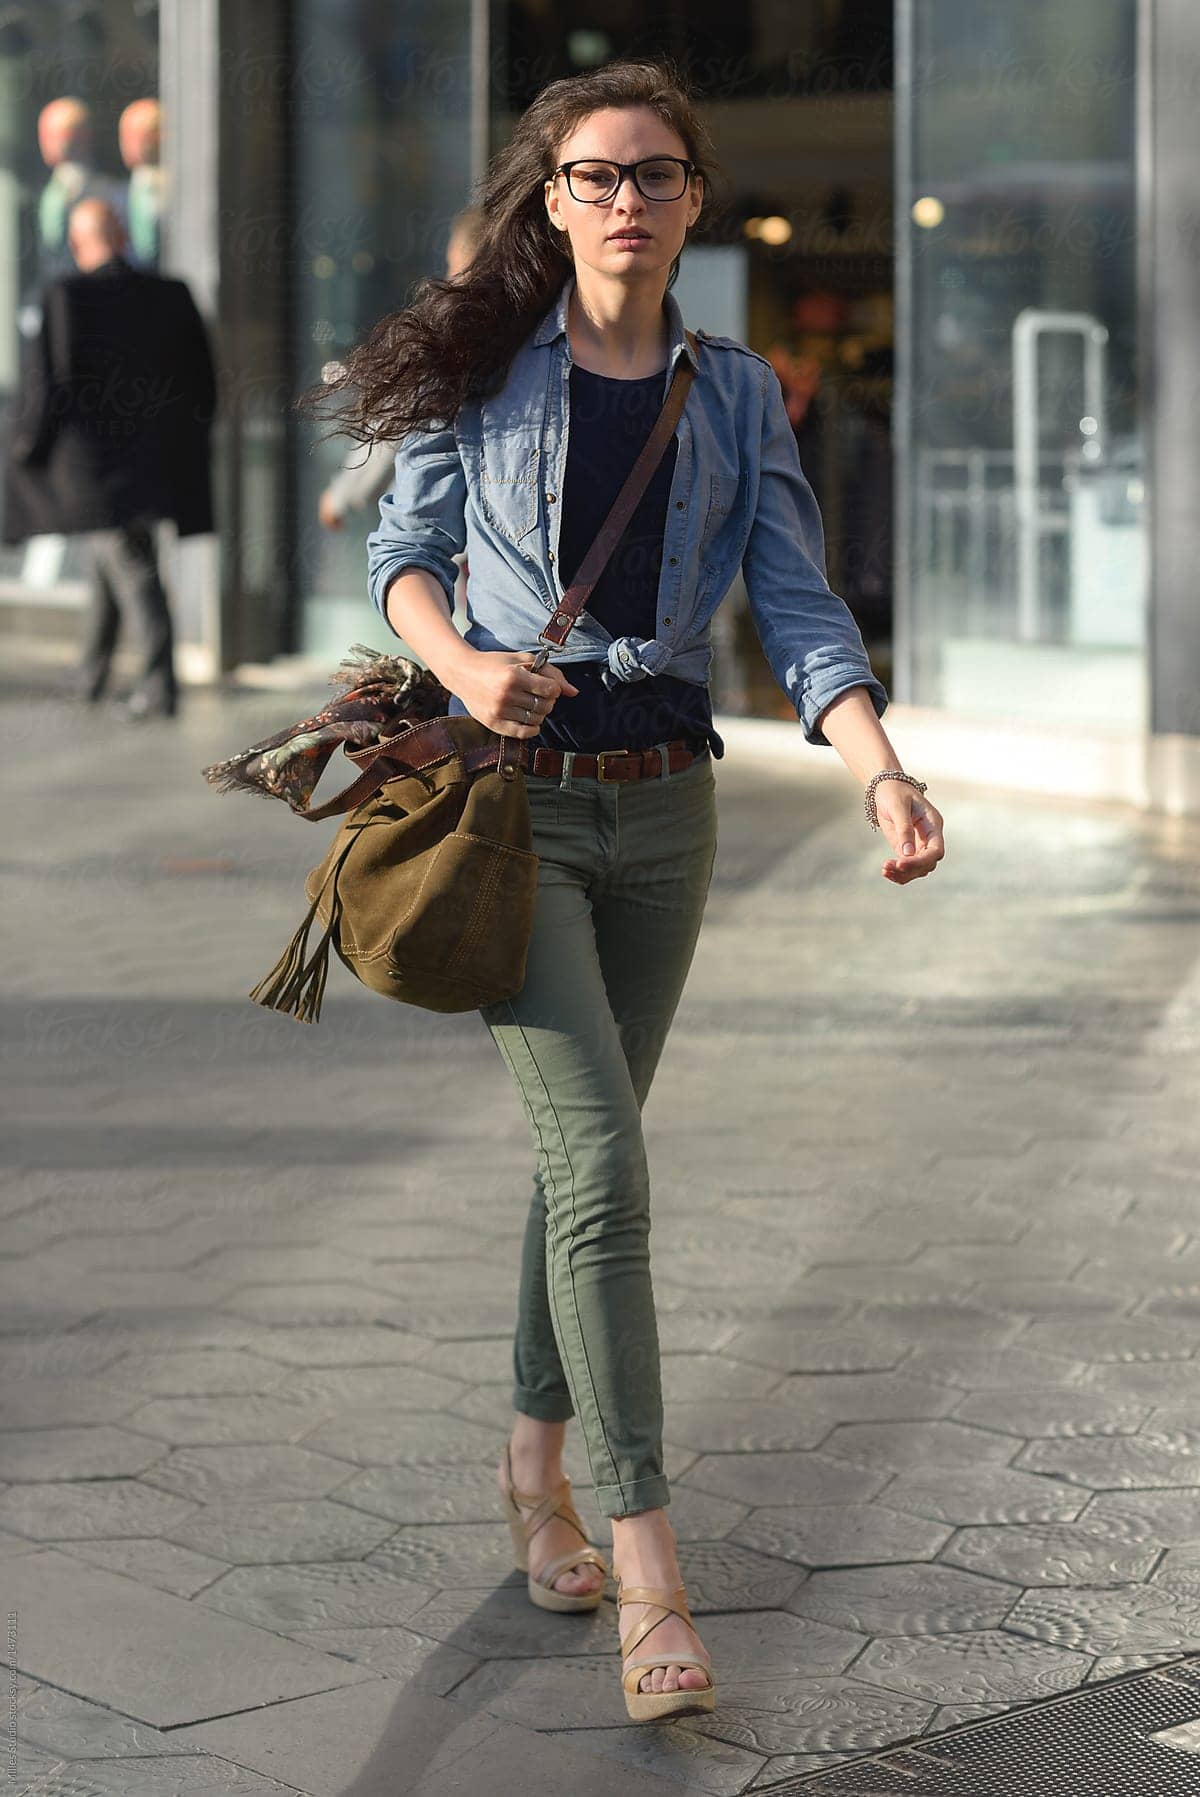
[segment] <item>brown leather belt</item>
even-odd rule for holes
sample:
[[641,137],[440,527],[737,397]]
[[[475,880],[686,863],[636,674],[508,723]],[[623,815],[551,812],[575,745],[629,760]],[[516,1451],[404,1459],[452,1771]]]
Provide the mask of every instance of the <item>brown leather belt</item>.
[[[655,747],[642,750],[610,749],[591,754],[575,752],[570,777],[591,777],[606,783],[622,782],[662,776],[662,751]],[[537,745],[526,765],[526,773],[556,778],[562,777],[565,752]],[[681,772],[697,758],[697,752],[680,738],[665,744],[670,774]]]

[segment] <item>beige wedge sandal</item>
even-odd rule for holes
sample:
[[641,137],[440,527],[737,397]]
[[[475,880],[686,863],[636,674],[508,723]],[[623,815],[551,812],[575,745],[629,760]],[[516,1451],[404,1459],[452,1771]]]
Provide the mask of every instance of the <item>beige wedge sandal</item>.
[[[683,1584],[673,1588],[638,1586],[623,1587],[617,1575],[618,1630],[620,1625],[620,1608],[623,1603],[641,1603],[659,1608],[663,1614],[652,1618],[645,1617],[620,1639],[622,1658],[622,1682],[627,1712],[631,1720],[638,1722],[679,1714],[714,1711],[715,1705],[715,1688],[709,1659],[685,1652],[665,1651],[657,1657],[629,1658],[655,1628],[671,1614],[681,1617],[689,1626],[693,1626]],[[700,1668],[709,1679],[708,1687],[658,1692],[642,1692],[637,1688],[647,1672],[668,1665]]]
[[[550,1611],[570,1613],[592,1611],[598,1608],[604,1597],[603,1581],[593,1592],[581,1594],[564,1593],[554,1588],[555,1579],[574,1567],[589,1564],[598,1566],[607,1579],[609,1566],[599,1551],[588,1543],[586,1530],[572,1503],[570,1479],[565,1478],[548,1493],[527,1494],[516,1491],[513,1484],[510,1445],[505,1446],[505,1473],[507,1488],[502,1502],[512,1538],[516,1567],[528,1573],[527,1586],[529,1598],[537,1606]],[[585,1544],[581,1549],[558,1556],[539,1569],[537,1576],[528,1571],[528,1545],[534,1534],[555,1515],[566,1521],[579,1532]],[[523,1513],[518,1504],[534,1507],[529,1514]]]

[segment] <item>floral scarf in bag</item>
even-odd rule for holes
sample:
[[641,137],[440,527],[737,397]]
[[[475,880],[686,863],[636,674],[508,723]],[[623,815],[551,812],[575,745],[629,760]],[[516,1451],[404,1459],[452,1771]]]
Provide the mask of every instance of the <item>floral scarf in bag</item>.
[[289,727],[227,759],[201,769],[206,780],[221,791],[245,791],[285,800],[294,812],[304,813],[331,755],[341,743],[357,749],[393,732],[402,723],[417,723],[446,714],[450,694],[431,671],[404,657],[386,655],[365,645],[355,644],[329,681],[341,693],[311,717]]

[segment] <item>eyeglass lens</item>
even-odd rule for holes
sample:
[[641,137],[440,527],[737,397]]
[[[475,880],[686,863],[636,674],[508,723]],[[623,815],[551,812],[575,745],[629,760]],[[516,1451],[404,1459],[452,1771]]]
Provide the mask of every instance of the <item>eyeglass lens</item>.
[[[637,164],[634,171],[636,184],[644,197],[663,200],[679,199],[685,191],[688,171],[679,163],[669,160],[649,160]],[[621,176],[617,164],[601,161],[579,162],[568,171],[568,184],[573,195],[577,200],[592,201],[607,199],[616,191]]]

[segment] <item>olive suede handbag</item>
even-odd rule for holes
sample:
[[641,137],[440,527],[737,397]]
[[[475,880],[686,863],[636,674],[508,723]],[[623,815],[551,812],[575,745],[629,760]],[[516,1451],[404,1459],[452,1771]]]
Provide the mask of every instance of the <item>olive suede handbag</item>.
[[[309,911],[279,961],[248,995],[257,1003],[310,1023],[319,1019],[331,945],[348,969],[373,992],[436,1012],[461,1012],[515,995],[523,986],[536,897],[538,864],[525,779],[530,754],[527,740],[497,733],[470,716],[427,716],[430,699],[447,705],[450,694],[426,671],[394,658],[422,684],[422,721],[400,718],[400,729],[343,752],[361,768],[358,778],[326,804],[292,808],[311,822],[346,813],[326,856],[305,878]],[[607,563],[677,426],[694,373],[682,357],[655,425],[561,603],[540,635],[535,670],[564,642]],[[325,932],[310,955],[307,937],[315,919]]]

